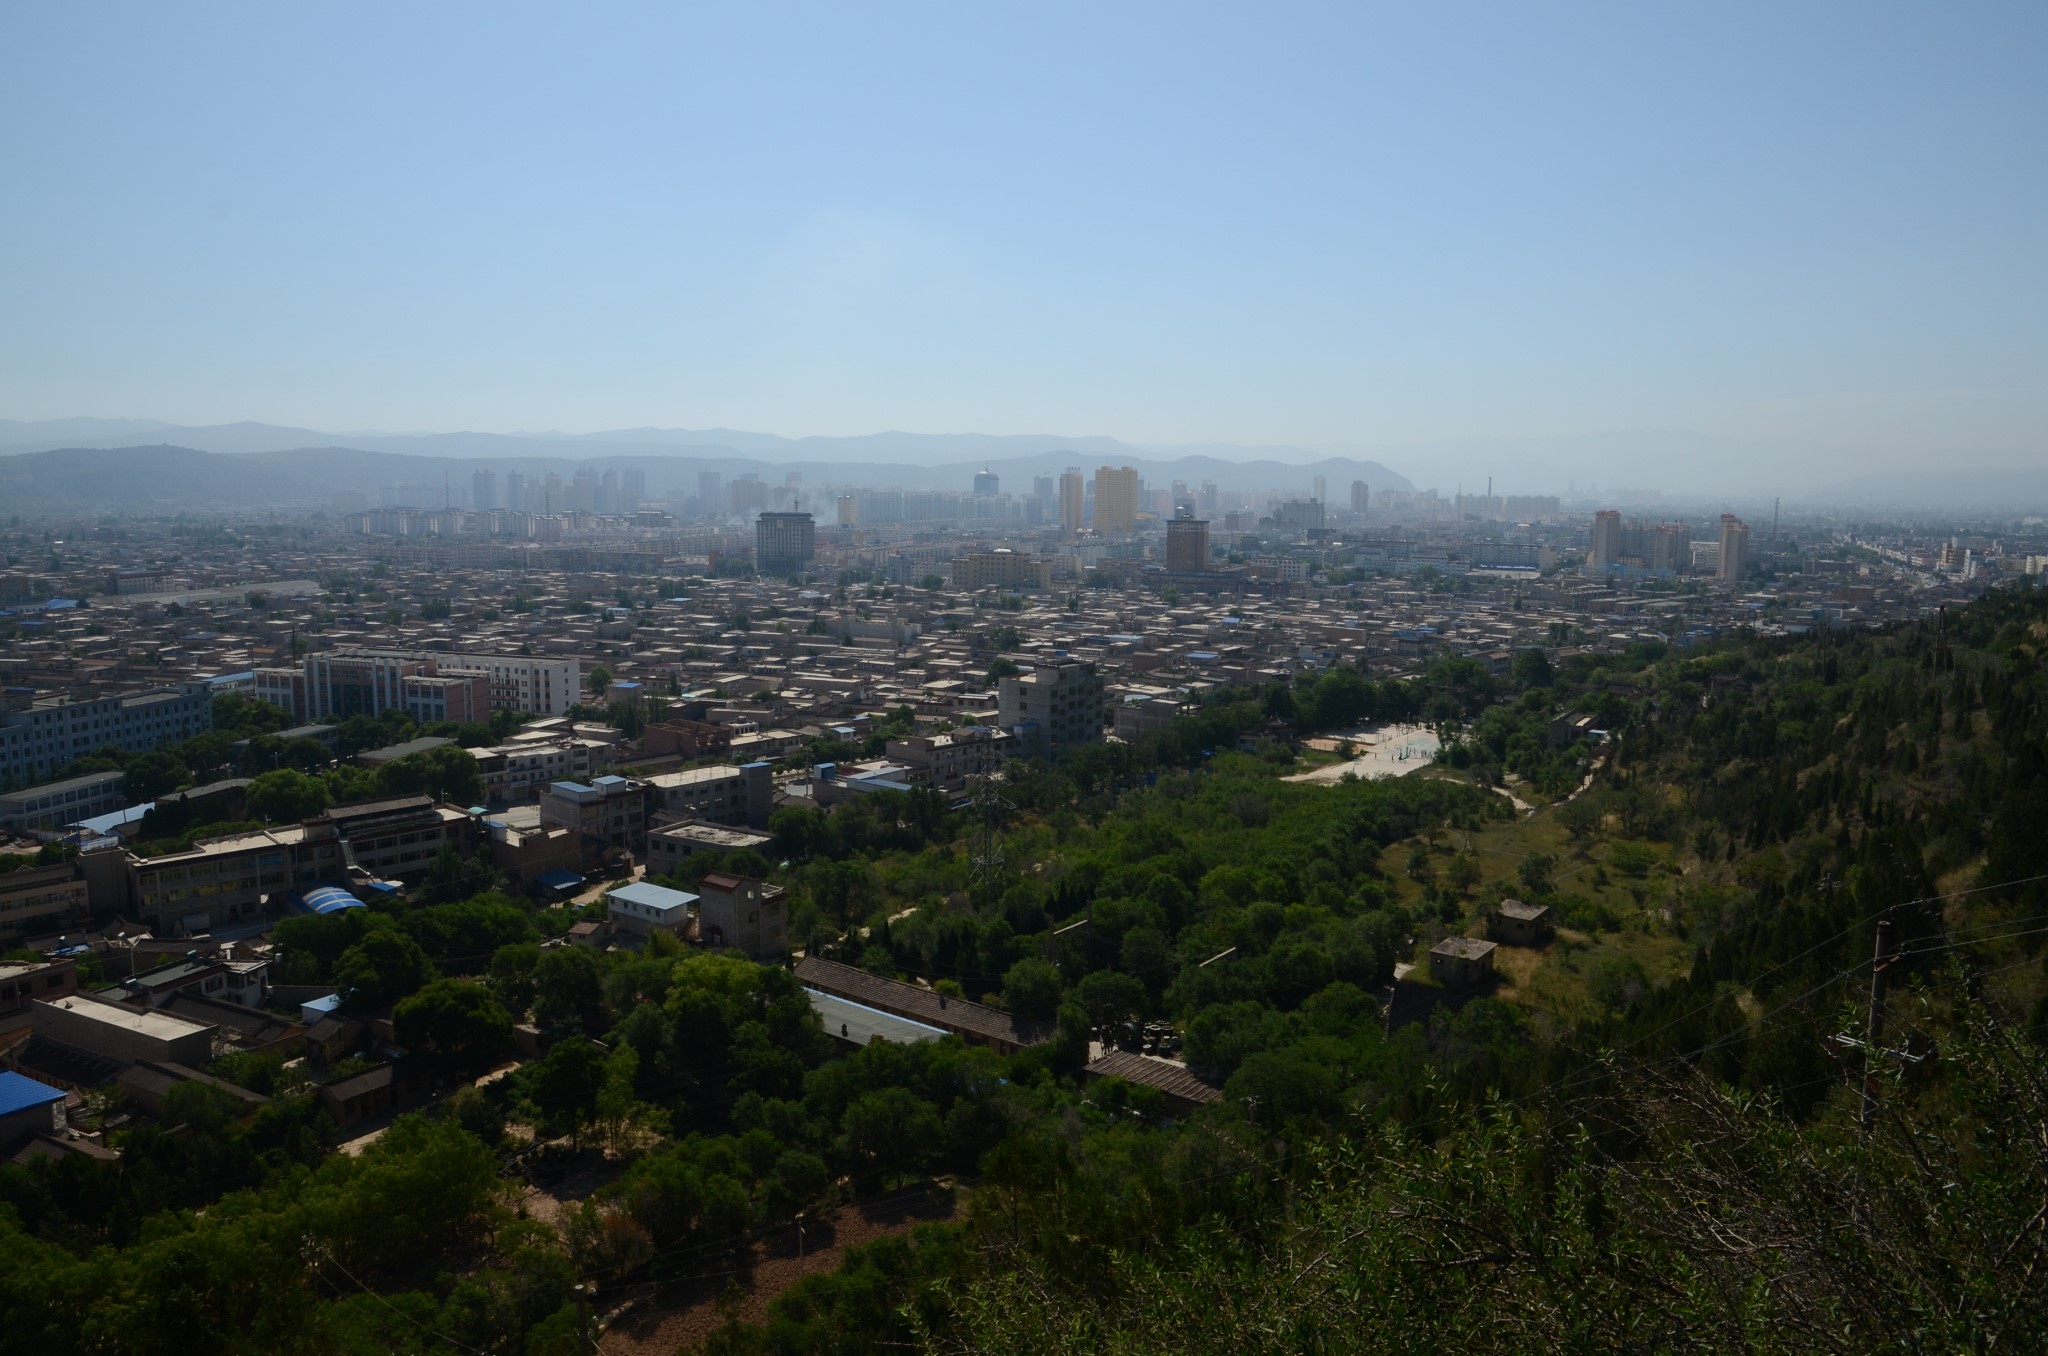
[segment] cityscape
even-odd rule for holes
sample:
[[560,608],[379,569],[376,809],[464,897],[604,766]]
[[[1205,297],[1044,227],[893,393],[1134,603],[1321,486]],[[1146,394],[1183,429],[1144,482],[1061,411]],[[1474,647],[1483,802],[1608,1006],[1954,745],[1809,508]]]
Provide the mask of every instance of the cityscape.
[[0,183],[0,876],[0,1352],[236,1356],[1264,1356],[1551,1351],[1853,1356],[2048,1351],[2048,182],[2048,11],[2036,6],[1275,6],[552,6],[157,7],[0,7]]

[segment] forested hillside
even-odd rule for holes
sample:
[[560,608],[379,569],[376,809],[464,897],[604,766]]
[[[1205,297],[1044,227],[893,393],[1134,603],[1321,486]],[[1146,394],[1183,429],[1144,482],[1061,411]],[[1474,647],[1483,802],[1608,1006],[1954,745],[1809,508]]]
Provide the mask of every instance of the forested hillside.
[[[587,1352],[598,1315],[730,1286],[702,1346],[724,1352],[1501,1350],[2034,1350],[2048,1334],[2048,1149],[2048,842],[2048,595],[2027,590],[1886,634],[1812,636],[1522,662],[1505,678],[1455,660],[1405,682],[1340,671],[1255,691],[1226,691],[1161,735],[1016,769],[974,813],[886,791],[834,813],[781,811],[773,854],[733,862],[792,888],[795,940],[811,952],[1051,1023],[1054,1040],[1007,1057],[945,1039],[837,1057],[791,973],[728,955],[539,947],[582,915],[505,897],[455,861],[409,903],[280,926],[297,980],[334,983],[360,1011],[385,1010],[452,1092],[349,1155],[289,1069],[248,1059],[213,1072],[274,1096],[255,1116],[196,1086],[122,1142],[123,1160],[0,1167],[0,1351]],[[766,1258],[804,1246],[847,1201],[943,1200],[945,1221],[879,1238],[741,1314]],[[1292,739],[1370,719],[1426,720],[1446,736],[1438,763],[1389,782],[1284,780],[1342,755],[1297,750]],[[1220,1102],[1177,1116],[1150,1087],[1080,1078],[1089,1047],[1129,1022],[1169,1023]],[[1432,943],[1482,934],[1506,898],[1549,906],[1557,934],[1543,946],[1505,948],[1492,986],[1455,995],[1427,978]],[[1872,1123],[1861,1119],[1872,956],[1880,920],[1892,936]],[[528,1015],[552,1038],[547,1054],[472,1088]],[[1607,738],[1552,743],[1553,716],[1586,712]],[[549,1197],[552,1163],[593,1173],[586,1195]],[[633,1337],[634,1308],[604,1343]]]

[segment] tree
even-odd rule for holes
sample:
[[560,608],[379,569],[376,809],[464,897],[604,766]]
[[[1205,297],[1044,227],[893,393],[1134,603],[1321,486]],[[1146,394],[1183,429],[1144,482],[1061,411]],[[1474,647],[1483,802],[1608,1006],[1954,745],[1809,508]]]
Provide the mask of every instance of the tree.
[[558,1042],[534,1068],[526,1090],[537,1116],[537,1129],[546,1137],[568,1135],[579,1142],[581,1130],[592,1118],[607,1075],[605,1058],[592,1043],[581,1039],[568,1039]]
[[482,798],[484,787],[477,760],[465,749],[451,744],[394,760],[377,771],[376,780],[379,795],[395,796],[426,793],[442,800],[460,803],[474,803]]
[[394,1014],[394,1029],[399,1045],[422,1055],[441,1072],[458,1079],[474,1078],[492,1068],[512,1046],[512,1020],[483,985],[463,980],[439,978],[397,1004]]
[[474,973],[503,948],[537,939],[537,931],[525,909],[505,894],[487,893],[461,902],[414,909],[401,920],[400,928],[415,939],[437,967],[465,973]]
[[159,750],[140,755],[128,763],[126,770],[126,786],[128,795],[135,800],[153,800],[186,784],[189,779],[185,765],[171,752]]
[[376,1013],[415,993],[436,977],[434,967],[418,943],[405,933],[387,928],[371,932],[341,954],[334,967],[334,982],[346,1008],[355,1013]]
[[1530,853],[1521,860],[1517,869],[1518,878],[1524,890],[1533,897],[1543,896],[1553,893],[1555,889],[1553,874],[1556,864],[1555,859],[1545,853]]
[[1116,971],[1104,970],[1088,974],[1075,987],[1074,993],[1093,1025],[1103,1027],[1144,1014],[1149,1006],[1149,994],[1143,982],[1135,976]]
[[1050,1019],[1058,1010],[1062,987],[1059,971],[1050,963],[1035,957],[1028,957],[1013,964],[1004,975],[1003,994],[1005,1004],[1010,1011],[1020,1016],[1037,1019]]
[[282,768],[259,775],[253,779],[246,793],[246,816],[270,823],[295,823],[318,815],[330,805],[328,786],[320,779],[290,768]]
[[1546,652],[1539,648],[1531,647],[1520,651],[1515,655],[1511,670],[1514,681],[1524,688],[1545,688],[1551,686],[1555,679],[1555,671]]
[[864,1176],[880,1180],[917,1170],[937,1153],[943,1137],[943,1124],[935,1107],[906,1088],[898,1086],[865,1093],[848,1106],[842,1121],[841,1149],[853,1167]]
[[548,1030],[579,1033],[603,1027],[601,967],[595,954],[585,947],[571,946],[543,949],[533,970],[534,1010],[537,1023]]
[[1600,827],[1602,815],[1588,796],[1581,796],[1565,804],[1558,812],[1558,820],[1566,829],[1580,852],[1586,851],[1587,841]]
[[919,586],[928,591],[937,591],[944,588],[945,582],[943,576],[935,573],[923,576],[919,582]]
[[470,899],[491,889],[496,882],[498,873],[489,861],[488,848],[481,849],[474,858],[462,858],[452,845],[444,843],[421,886],[418,897],[422,903],[441,904]]
[[605,666],[601,664],[592,667],[586,678],[586,685],[594,697],[601,699],[608,690],[613,678],[612,672]]
[[1469,854],[1460,852],[1453,858],[1447,870],[1448,881],[1461,897],[1467,896],[1482,880],[1482,871],[1476,860]]

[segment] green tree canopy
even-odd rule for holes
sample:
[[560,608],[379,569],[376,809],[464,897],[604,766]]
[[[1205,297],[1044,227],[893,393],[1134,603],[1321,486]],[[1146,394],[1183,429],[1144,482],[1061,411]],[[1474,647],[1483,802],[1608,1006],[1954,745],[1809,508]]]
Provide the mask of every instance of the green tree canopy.
[[253,779],[246,794],[246,812],[248,817],[274,823],[295,823],[318,815],[330,805],[330,795],[327,785],[320,779],[290,768],[281,768],[260,775]]

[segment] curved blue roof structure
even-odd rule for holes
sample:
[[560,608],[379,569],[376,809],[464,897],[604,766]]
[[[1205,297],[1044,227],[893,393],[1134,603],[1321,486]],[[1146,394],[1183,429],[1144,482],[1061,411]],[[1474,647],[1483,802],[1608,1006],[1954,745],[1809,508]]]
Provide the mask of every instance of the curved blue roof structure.
[[345,890],[334,886],[320,886],[307,890],[295,899],[295,906],[301,913],[325,915],[352,908],[366,907]]

